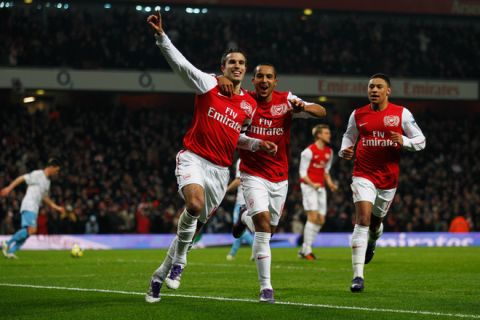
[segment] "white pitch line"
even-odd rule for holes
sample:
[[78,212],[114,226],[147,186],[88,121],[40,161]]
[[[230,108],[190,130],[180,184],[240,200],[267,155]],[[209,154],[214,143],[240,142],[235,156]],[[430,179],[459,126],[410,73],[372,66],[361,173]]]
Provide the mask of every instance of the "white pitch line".
[[[446,313],[426,311],[394,309],[360,307],[322,304],[300,303],[296,302],[276,301],[274,305],[283,305],[305,307],[320,308],[344,310],[349,310],[375,312],[422,315],[439,316],[465,318],[480,319],[480,315],[472,314],[468,314]],[[17,287],[43,289],[63,290],[72,291],[89,292],[112,293],[130,295],[145,295],[145,293],[137,292],[115,290],[99,289],[77,288],[54,286],[28,285],[26,284],[0,283],[0,286],[9,287]],[[209,300],[239,302],[260,303],[255,299],[234,298],[207,296],[199,296],[179,294],[162,294],[162,296]]]

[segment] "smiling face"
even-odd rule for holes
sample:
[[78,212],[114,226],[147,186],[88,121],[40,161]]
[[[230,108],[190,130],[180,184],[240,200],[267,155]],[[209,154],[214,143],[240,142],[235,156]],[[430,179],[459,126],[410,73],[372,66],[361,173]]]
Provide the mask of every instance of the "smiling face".
[[238,52],[231,52],[226,55],[224,63],[221,67],[221,70],[224,76],[234,83],[234,85],[240,84],[244,77],[246,70],[246,58],[242,53]]
[[260,100],[269,102],[271,99],[273,90],[274,90],[277,84],[276,72],[274,67],[270,65],[260,65],[255,68],[254,75],[252,82],[254,86],[256,91],[257,97]]
[[391,93],[391,89],[388,84],[384,79],[380,78],[373,78],[369,80],[368,89],[368,96],[369,100],[373,106],[378,106],[379,110],[385,108],[388,104],[388,97]]

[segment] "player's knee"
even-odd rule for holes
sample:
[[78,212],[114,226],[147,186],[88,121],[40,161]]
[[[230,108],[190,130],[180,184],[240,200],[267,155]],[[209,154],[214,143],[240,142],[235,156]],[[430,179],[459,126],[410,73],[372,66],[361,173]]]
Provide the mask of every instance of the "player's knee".
[[255,231],[258,232],[271,232],[270,217],[270,213],[268,212],[262,212],[257,214],[253,217],[253,221],[255,226]]
[[199,216],[204,207],[204,200],[199,197],[193,197],[186,202],[186,208],[190,215],[195,216]]
[[28,235],[33,235],[37,233],[37,228],[35,227],[28,227],[27,229]]

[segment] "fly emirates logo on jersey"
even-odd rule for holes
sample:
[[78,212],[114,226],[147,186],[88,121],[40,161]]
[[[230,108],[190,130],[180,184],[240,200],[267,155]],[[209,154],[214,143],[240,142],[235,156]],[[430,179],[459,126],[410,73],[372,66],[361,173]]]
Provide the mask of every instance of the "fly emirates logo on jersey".
[[398,143],[394,142],[391,140],[387,138],[390,134],[382,131],[373,131],[371,136],[367,137],[362,137],[361,141],[363,146],[368,147],[397,147]]
[[226,126],[233,129],[239,133],[241,132],[241,128],[242,126],[240,123],[235,120],[238,116],[238,112],[234,111],[232,108],[226,107],[225,109],[225,113],[223,114],[219,112],[213,107],[209,107],[208,114],[207,112],[208,117],[210,117]]
[[268,119],[261,117],[260,118],[258,122],[259,123],[255,123],[256,125],[251,124],[249,131],[254,134],[266,136],[280,136],[284,134],[284,129],[283,127],[277,128],[279,127],[272,127],[274,123],[272,119]]

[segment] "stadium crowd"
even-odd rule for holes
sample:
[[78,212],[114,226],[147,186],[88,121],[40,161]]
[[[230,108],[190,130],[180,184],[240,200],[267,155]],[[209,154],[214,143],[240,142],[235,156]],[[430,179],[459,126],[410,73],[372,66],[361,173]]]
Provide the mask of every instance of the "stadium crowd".
[[[122,107],[68,107],[30,112],[23,106],[11,105],[0,108],[1,127],[0,186],[4,186],[17,176],[43,166],[50,155],[60,155],[65,161],[59,178],[52,185],[51,198],[67,207],[67,214],[61,215],[43,206],[38,221],[40,234],[90,233],[175,233],[176,220],[182,209],[174,174],[176,153],[181,147],[181,138],[191,119],[191,111],[167,110],[157,108],[133,110]],[[465,216],[474,230],[480,231],[480,194],[479,185],[480,167],[475,157],[480,151],[480,132],[474,129],[479,117],[448,118],[438,113],[423,112],[415,116],[428,139],[427,151],[417,154],[404,153],[401,165],[400,185],[386,221],[385,231],[447,231],[450,220],[459,215]],[[319,122],[313,120],[294,122],[292,132],[290,179],[289,194],[279,231],[301,233],[305,217],[303,212],[298,177],[300,151],[311,142],[311,127]],[[327,220],[324,231],[351,231],[353,208],[350,187],[352,163],[336,158],[331,171],[332,178],[338,182],[340,190],[333,194],[329,194]],[[11,234],[20,221],[19,206],[26,188],[20,186],[7,198],[0,198],[0,234]],[[234,195],[228,195],[207,228],[206,232],[230,232]],[[332,146],[337,152],[346,124],[346,116],[333,112],[328,120],[332,128]]]
[[[287,10],[227,8],[211,7],[203,14],[186,13],[184,6],[172,6],[170,11],[161,13],[167,16],[169,35],[175,44],[194,65],[201,66],[202,70],[217,70],[219,63],[215,57],[229,47],[241,47],[248,53],[251,64],[267,61],[279,66],[279,73],[360,75],[371,74],[379,70],[395,77],[458,78],[478,78],[480,70],[476,54],[480,49],[480,26],[475,18],[461,17],[396,15],[338,12],[315,12],[310,16],[305,16],[301,10]],[[67,10],[53,6],[47,8],[46,4],[22,5],[0,9],[0,66],[65,67],[85,69],[111,68],[160,69],[170,70],[167,64],[159,55],[150,32],[145,26],[146,11],[136,11],[134,4],[114,4],[111,9],[104,9],[102,4],[83,4],[74,1]],[[196,48],[209,48],[202,51]]]

